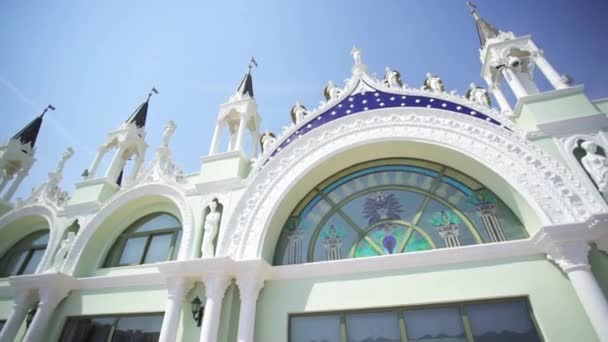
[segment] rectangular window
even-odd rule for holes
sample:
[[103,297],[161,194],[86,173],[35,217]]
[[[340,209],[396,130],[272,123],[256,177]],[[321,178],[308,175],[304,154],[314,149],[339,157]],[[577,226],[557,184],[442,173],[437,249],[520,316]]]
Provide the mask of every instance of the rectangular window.
[[506,300],[416,307],[381,309],[364,311],[306,315],[294,315],[290,317],[289,342],[309,342],[313,341],[336,342],[390,341],[399,342],[485,342],[508,341],[541,342],[542,340],[536,328],[530,307],[526,299],[510,299]]
[[83,317],[73,317],[68,319],[64,327],[60,340],[60,342],[120,342],[124,341],[143,342],[154,342],[158,341],[163,318],[163,313],[156,314],[113,316]]

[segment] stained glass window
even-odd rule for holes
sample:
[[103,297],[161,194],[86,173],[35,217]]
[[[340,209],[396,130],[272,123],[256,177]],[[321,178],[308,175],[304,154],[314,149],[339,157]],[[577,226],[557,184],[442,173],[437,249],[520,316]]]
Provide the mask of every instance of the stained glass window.
[[526,238],[527,234],[521,222],[505,204],[492,192],[479,182],[451,168],[427,161],[410,159],[389,159],[360,164],[334,175],[317,186],[305,196],[292,213],[285,224],[277,245],[274,263],[279,265],[393,254]]

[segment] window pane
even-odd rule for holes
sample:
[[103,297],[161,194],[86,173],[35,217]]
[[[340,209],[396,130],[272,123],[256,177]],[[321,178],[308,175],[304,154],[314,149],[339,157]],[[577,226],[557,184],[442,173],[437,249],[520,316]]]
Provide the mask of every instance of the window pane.
[[32,253],[30,258],[22,273],[20,274],[33,274],[36,270],[36,269],[42,258],[45,250],[34,250]]
[[290,342],[309,342],[313,341],[322,342],[340,342],[340,320],[339,316],[313,316],[309,317],[291,317]]
[[373,313],[351,314],[346,316],[347,342],[366,342],[370,341],[397,342],[401,341],[397,312],[384,312],[382,313]]
[[107,342],[113,324],[115,320],[114,318],[73,318],[68,320],[64,328],[60,342]]
[[138,228],[133,231],[136,232],[146,232],[170,228],[180,228],[181,226],[180,222],[174,217],[170,215],[166,214],[162,214],[151,218],[141,224]]
[[540,339],[536,331],[526,302],[522,301],[516,302],[472,304],[466,306],[467,313],[471,326],[474,337],[476,342],[501,342],[505,341],[540,342]]
[[153,315],[155,316],[124,317],[120,318],[113,335],[112,342],[149,342],[158,341],[163,318],[162,315]]
[[1,333],[2,329],[4,326],[6,322],[5,320],[1,320],[0,323],[0,331]]
[[28,253],[28,251],[24,251],[8,256],[7,257],[7,264],[5,270],[4,268],[3,276],[9,276],[16,275],[25,259]]
[[163,261],[166,261],[168,256],[173,234],[165,234],[153,236],[147,250],[145,258],[143,263],[151,263]]
[[49,234],[50,233],[46,232],[44,233],[31,242],[31,245],[36,246],[42,246],[46,247],[46,246],[48,243]]
[[421,341],[430,342],[466,342],[466,338],[459,309],[457,308],[447,307],[449,308],[435,308],[429,309],[407,310],[404,314],[407,334],[409,342]]
[[136,264],[140,264],[141,257],[143,253],[147,239],[147,237],[140,237],[136,238],[127,239],[119,261],[119,265]]

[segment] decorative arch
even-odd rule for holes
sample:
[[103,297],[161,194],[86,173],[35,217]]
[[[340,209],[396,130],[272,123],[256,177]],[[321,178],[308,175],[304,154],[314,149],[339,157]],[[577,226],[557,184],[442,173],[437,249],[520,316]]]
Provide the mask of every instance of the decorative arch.
[[[124,207],[137,201],[155,198],[161,198],[176,206],[179,214],[178,218],[181,222],[182,226],[182,238],[180,250],[177,257],[178,260],[184,260],[189,258],[190,251],[193,247],[193,241],[195,226],[192,211],[188,205],[184,194],[179,190],[171,186],[162,184],[146,184],[131,188],[115,197],[105,204],[93,219],[86,226],[81,227],[80,231],[63,267],[63,272],[69,274],[73,274],[79,271],[80,266],[86,253],[99,253],[99,250],[93,251],[87,248],[95,241],[95,236],[104,225],[119,209]],[[128,218],[132,223],[141,216]],[[119,228],[127,228],[127,224],[125,226]]]
[[37,269],[37,273],[44,269],[52,255],[53,246],[56,245],[56,239],[60,238],[57,231],[60,230],[56,227],[56,214],[54,210],[47,206],[39,204],[32,204],[12,210],[0,218],[0,235],[2,235],[4,243],[0,243],[0,255],[7,251],[13,245],[25,237],[44,225],[49,231],[49,237],[47,247]]
[[[429,108],[391,108],[363,112],[349,120],[336,120],[312,131],[293,142],[280,153],[276,154],[265,166],[252,175],[252,180],[234,211],[239,214],[233,216],[220,243],[220,252],[239,259],[261,257],[270,222],[276,214],[279,206],[298,182],[319,165],[348,150],[372,144],[398,142],[417,144],[454,152],[475,162],[490,171],[524,200],[540,225],[561,224],[584,221],[594,214],[606,212],[606,206],[589,193],[585,187],[560,163],[520,134],[479,119],[456,114],[449,111]],[[409,152],[401,155],[407,157]]]

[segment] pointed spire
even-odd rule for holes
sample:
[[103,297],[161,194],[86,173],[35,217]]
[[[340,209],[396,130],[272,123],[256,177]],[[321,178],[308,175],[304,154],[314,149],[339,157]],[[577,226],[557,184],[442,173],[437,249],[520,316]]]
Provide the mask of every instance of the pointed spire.
[[49,109],[54,111],[56,109],[52,105],[48,105],[41,114],[33,120],[13,137],[14,140],[20,140],[21,144],[25,144],[30,143],[32,148],[34,147],[37,139],[44,115]]
[[237,93],[242,96],[243,95],[247,94],[252,98],[254,98],[254,95],[252,79],[251,70],[253,66],[257,67],[258,65],[254,58],[252,57],[249,64],[247,73],[244,77],[239,86],[237,89]]
[[498,37],[499,33],[500,33],[499,29],[494,26],[479,16],[477,12],[477,6],[470,1],[466,2],[475,20],[481,47],[484,47],[489,39]]
[[148,95],[148,97],[125,122],[128,123],[133,123],[139,128],[144,127],[146,122],[148,108],[148,104],[150,99],[153,94],[158,94],[158,91],[153,87]]

